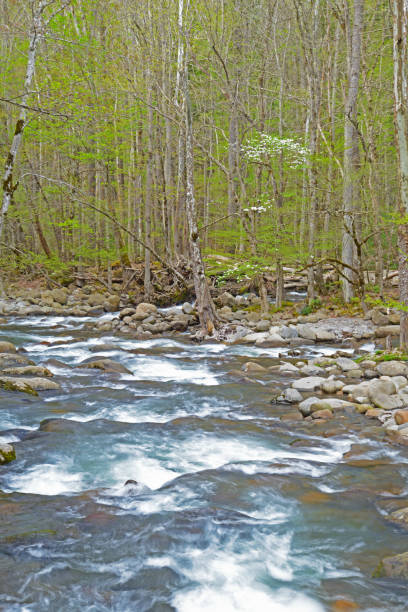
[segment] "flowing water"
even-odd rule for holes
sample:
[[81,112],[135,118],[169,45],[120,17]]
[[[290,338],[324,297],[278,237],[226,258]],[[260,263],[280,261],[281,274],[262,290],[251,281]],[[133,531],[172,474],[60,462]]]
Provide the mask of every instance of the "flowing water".
[[[252,383],[227,374],[253,357],[269,366],[280,350],[215,344],[190,344],[186,336],[140,341],[110,336],[99,337],[84,328],[85,319],[50,318],[13,319],[1,330],[1,338],[23,346],[38,365],[54,359],[50,368],[63,389],[40,393],[40,397],[0,392],[1,441],[14,442],[18,460],[0,468],[1,545],[0,550],[0,610],[85,611],[274,612],[318,612],[331,609],[343,599],[354,601],[361,610],[407,610],[408,590],[403,582],[371,577],[381,557],[408,550],[408,537],[384,519],[386,513],[407,504],[407,451],[384,442],[379,428],[358,415],[348,416],[330,430],[311,424],[279,420],[290,408],[271,404],[271,386],[291,382],[273,375]],[[85,359],[102,355],[120,361],[134,374],[119,374],[71,368]],[[317,354],[316,347],[303,347],[302,356]]]

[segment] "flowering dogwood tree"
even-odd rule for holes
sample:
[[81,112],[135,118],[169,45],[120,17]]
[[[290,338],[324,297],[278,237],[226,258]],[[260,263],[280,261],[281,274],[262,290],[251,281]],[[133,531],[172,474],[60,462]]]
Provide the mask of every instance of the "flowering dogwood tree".
[[[276,306],[281,307],[283,296],[283,275],[281,262],[282,244],[287,229],[285,204],[288,182],[307,166],[310,155],[308,149],[293,138],[285,138],[259,132],[242,146],[243,159],[249,164],[257,165],[266,179],[262,190],[262,194],[258,194],[254,203],[244,208],[242,221],[250,243],[253,256],[257,256],[259,244],[268,240],[268,250],[272,249],[275,255],[277,272],[276,301]],[[267,215],[272,224],[268,226],[267,236],[263,236],[259,229],[259,221],[260,215]],[[260,283],[260,292],[262,293],[262,283]]]

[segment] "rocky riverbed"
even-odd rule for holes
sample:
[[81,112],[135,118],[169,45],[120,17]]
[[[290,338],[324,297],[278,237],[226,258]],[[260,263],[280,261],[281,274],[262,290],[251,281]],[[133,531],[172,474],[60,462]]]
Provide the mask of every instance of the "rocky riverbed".
[[[253,608],[277,610],[405,610],[408,593],[408,549],[405,536],[408,525],[408,446],[408,364],[396,358],[385,361],[374,352],[384,339],[382,329],[398,326],[395,313],[375,309],[366,318],[324,317],[318,314],[283,320],[267,319],[224,296],[230,305],[219,303],[219,312],[232,327],[225,343],[191,343],[197,325],[193,306],[188,304],[171,311],[147,303],[97,315],[21,314],[21,304],[8,309],[0,329],[0,400],[2,425],[0,435],[0,509],[4,520],[0,603],[11,610],[99,609],[104,610],[249,610]],[[146,326],[173,323],[179,318],[188,324],[159,331]]]

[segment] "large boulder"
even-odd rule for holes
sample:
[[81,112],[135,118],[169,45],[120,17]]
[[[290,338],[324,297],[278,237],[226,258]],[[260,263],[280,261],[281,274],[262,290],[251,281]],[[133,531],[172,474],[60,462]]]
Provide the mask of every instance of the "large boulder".
[[282,338],[279,334],[275,333],[269,333],[264,337],[256,340],[255,345],[262,348],[272,348],[281,347],[287,345],[289,341]]
[[7,391],[19,391],[28,393],[33,395],[37,395],[37,391],[42,390],[60,390],[60,384],[45,378],[36,377],[32,378],[15,378],[7,376],[0,376],[0,387]]
[[375,331],[375,336],[379,338],[384,338],[388,336],[399,336],[400,332],[400,325],[385,325],[387,326],[382,326],[377,328]]
[[293,382],[291,386],[299,391],[311,392],[321,388],[321,385],[325,382],[325,378],[317,376],[311,376],[305,377],[300,379]]
[[136,311],[132,318],[136,320],[142,320],[148,317],[157,313],[157,308],[155,305],[148,303],[144,303],[142,302],[137,306]]
[[12,445],[4,443],[0,443],[0,465],[2,465],[10,462],[16,459],[16,455],[14,447]]
[[3,369],[4,374],[12,376],[18,376],[25,375],[37,377],[52,377],[53,375],[51,371],[45,367],[41,366],[27,366],[20,366]]
[[282,325],[284,326],[279,327],[278,332],[281,337],[288,340],[295,338],[298,338],[298,331],[296,327],[292,326],[288,326]]
[[378,364],[376,368],[378,372],[382,375],[391,376],[405,376],[407,373],[407,366],[405,362],[395,361],[385,361]]
[[107,372],[124,373],[131,374],[133,373],[120,363],[110,359],[106,359],[92,360],[84,362],[77,366],[78,368],[87,369],[97,369]]
[[315,338],[317,342],[332,342],[336,340],[336,335],[333,331],[317,327],[316,330],[316,338]]
[[316,327],[308,323],[304,323],[306,324],[298,324],[296,330],[297,328],[298,336],[300,337],[309,340],[316,340],[317,333],[316,331]]

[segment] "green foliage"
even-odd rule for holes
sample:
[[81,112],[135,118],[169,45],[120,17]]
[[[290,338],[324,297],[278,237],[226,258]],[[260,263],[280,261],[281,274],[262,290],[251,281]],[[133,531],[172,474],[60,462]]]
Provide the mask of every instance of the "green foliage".
[[314,312],[319,309],[322,305],[322,303],[320,299],[319,298],[315,298],[311,300],[309,304],[304,307],[300,312],[301,315],[308,315]]

